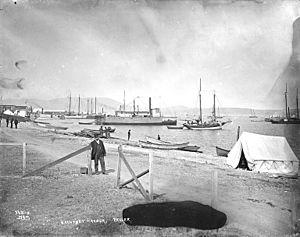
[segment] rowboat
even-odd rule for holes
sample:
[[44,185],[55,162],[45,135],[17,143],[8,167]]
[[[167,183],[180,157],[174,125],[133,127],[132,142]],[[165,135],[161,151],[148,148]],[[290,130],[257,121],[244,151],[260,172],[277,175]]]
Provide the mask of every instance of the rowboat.
[[67,130],[68,128],[69,127],[54,126],[50,124],[48,124],[36,122],[37,125],[44,128],[48,129],[61,130]]
[[223,156],[227,157],[227,156],[230,151],[231,150],[224,149],[217,146],[216,147],[216,152],[218,156]]
[[34,120],[31,122],[39,124],[51,124],[48,122],[46,122]]
[[186,147],[179,149],[184,151],[195,152],[202,153],[202,151],[198,150],[201,148],[198,146],[186,146]]
[[94,123],[92,122],[77,122],[81,125],[92,125]]
[[183,126],[174,125],[170,125],[166,127],[169,129],[183,129]]
[[169,143],[163,144],[154,144],[149,142],[143,141],[140,140],[139,143],[140,146],[144,148],[159,149],[165,150],[169,150],[180,149],[186,147],[189,143],[189,142],[178,144],[171,144],[173,143],[167,144]]
[[152,137],[148,136],[145,137],[145,138],[148,143],[156,144],[160,145],[163,144],[161,145],[168,144],[172,144],[169,142],[165,141],[156,139]]

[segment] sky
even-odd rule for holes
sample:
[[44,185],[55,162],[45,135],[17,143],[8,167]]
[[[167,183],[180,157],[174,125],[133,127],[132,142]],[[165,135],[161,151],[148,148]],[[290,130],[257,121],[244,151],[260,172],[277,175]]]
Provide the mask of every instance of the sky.
[[258,0],[254,1],[244,0],[178,1],[174,0],[164,1],[123,1],[95,0],[91,1],[27,0],[3,0],[1,4],[0,17],[1,36],[0,91],[2,98],[14,97],[19,98],[39,98],[48,99],[66,97],[70,94],[85,97],[108,97],[122,102],[125,89],[127,102],[137,97],[145,98],[150,96],[164,106],[182,106],[194,107],[198,105],[199,80],[202,79],[202,107],[212,107],[214,90],[216,93],[219,105],[225,107],[237,107],[260,108],[272,107],[281,108],[281,104],[266,105],[265,98],[288,63],[292,49],[293,23],[300,14],[300,1]]

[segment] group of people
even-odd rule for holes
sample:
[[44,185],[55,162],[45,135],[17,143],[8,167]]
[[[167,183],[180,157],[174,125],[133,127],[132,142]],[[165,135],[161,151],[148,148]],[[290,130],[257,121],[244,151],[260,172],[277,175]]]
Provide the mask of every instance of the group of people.
[[[12,118],[7,117],[6,120],[6,127],[9,127],[9,123],[11,128],[13,128],[13,125],[14,123],[16,130],[19,122],[16,118],[14,118],[16,119]],[[0,128],[1,126],[2,117],[0,114]]]

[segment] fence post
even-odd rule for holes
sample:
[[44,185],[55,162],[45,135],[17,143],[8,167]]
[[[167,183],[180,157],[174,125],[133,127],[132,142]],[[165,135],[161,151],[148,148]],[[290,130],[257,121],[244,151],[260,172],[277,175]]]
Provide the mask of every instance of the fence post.
[[23,143],[23,163],[22,170],[22,174],[25,175],[26,169],[26,143]]
[[153,174],[152,176],[153,172],[153,152],[150,152],[149,155],[149,197],[152,202],[153,199]]
[[119,187],[120,183],[121,166],[121,161],[120,152],[122,152],[122,147],[120,144],[118,147],[118,152],[119,150],[118,155],[118,160],[117,171],[117,175],[116,186]]
[[92,162],[91,158],[91,154],[89,153],[91,153],[89,149],[87,152],[87,159],[88,171],[88,175],[92,175],[92,171],[91,162]]
[[211,175],[212,180],[211,184],[212,184],[211,190],[212,194],[211,199],[211,207],[215,208],[215,209],[217,208],[218,192],[218,172],[215,170],[214,170]]

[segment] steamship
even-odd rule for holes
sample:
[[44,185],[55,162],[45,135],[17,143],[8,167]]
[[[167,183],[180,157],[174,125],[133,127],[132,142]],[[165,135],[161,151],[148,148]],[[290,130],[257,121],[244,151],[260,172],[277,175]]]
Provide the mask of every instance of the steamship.
[[106,115],[108,114],[99,115],[95,116],[96,124],[99,125],[176,125],[177,123],[177,118],[175,117],[166,117],[162,116],[161,111],[159,108],[152,108],[151,103],[151,96],[149,99],[149,110],[147,111],[142,111],[136,110],[135,105],[134,103],[133,107],[133,111],[126,111],[125,109],[125,105],[123,111],[120,107],[120,109],[115,111],[115,115]]

